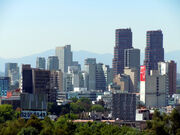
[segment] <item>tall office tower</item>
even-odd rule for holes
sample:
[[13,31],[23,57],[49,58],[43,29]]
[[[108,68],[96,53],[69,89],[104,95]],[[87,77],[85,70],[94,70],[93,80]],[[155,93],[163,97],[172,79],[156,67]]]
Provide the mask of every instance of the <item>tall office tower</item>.
[[47,70],[51,70],[50,71],[54,70],[58,70],[59,68],[59,60],[57,56],[49,56],[47,62]]
[[50,71],[48,70],[43,70],[35,68],[31,68],[31,65],[22,65],[22,69],[21,86],[21,90],[23,93],[40,94],[47,94],[48,96],[48,100],[49,102],[53,102],[54,100],[52,96],[52,93],[50,87]]
[[113,72],[114,76],[118,74],[119,74],[123,73],[124,67],[124,51],[125,49],[129,49],[132,48],[132,34],[131,29],[116,29],[116,38],[114,50],[113,66]]
[[106,80],[103,69],[103,64],[102,63],[98,63],[97,65],[96,63],[96,90],[100,90],[105,91],[106,89]]
[[10,77],[10,84],[12,85],[16,85],[14,84],[18,83],[19,79],[19,68],[17,63],[6,63],[5,66],[5,77]]
[[117,118],[120,120],[129,121],[135,121],[136,111],[136,94],[128,93],[116,93],[112,95],[112,115],[114,119],[118,119]]
[[22,71],[21,76],[21,89],[22,93],[31,93],[32,95],[33,91],[33,85],[32,74],[32,70],[31,65],[22,65],[22,69],[21,73]]
[[87,60],[86,58],[84,63],[85,65],[84,66],[85,70],[88,74],[89,75],[89,79],[88,90],[95,90],[96,88],[96,59],[94,58],[87,58]]
[[145,56],[144,64],[146,67],[146,71],[147,69],[148,74],[150,74],[150,70],[158,70],[158,62],[163,61],[164,61],[164,56],[163,39],[163,35],[161,30],[156,30],[158,31],[147,31],[146,37],[146,41]]
[[140,67],[140,49],[130,48],[132,49],[125,49],[124,52],[124,67],[132,68],[136,68],[139,69]]
[[67,46],[60,47],[56,47],[55,54],[57,57],[58,55],[59,63],[59,70],[60,68],[62,72],[67,72],[68,70],[68,66],[71,66],[72,65],[72,61],[73,57],[72,59],[71,45],[65,45]]
[[10,78],[8,77],[0,77],[0,97],[3,96],[7,96],[7,91],[9,90]]
[[174,61],[170,61],[168,62],[158,62],[158,69],[161,75],[167,75],[168,79],[168,85],[169,83],[168,88],[168,94],[171,96],[176,93],[176,80],[177,68],[176,70],[177,65]]
[[46,61],[44,57],[37,57],[36,62],[36,68],[41,69],[45,69],[46,63]]

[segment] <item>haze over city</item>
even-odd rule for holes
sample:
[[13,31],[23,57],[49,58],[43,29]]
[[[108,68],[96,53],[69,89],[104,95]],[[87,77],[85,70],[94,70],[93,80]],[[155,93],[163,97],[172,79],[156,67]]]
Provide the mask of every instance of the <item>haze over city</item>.
[[115,29],[120,28],[131,28],[133,33],[133,46],[136,48],[140,48],[143,53],[146,45],[146,31],[151,30],[156,30],[161,29],[163,33],[163,45],[166,52],[177,50],[180,50],[179,46],[180,38],[179,40],[180,30],[180,2],[177,0],[158,0],[146,1],[142,0],[132,1],[128,0],[124,1],[115,0],[111,1],[102,0],[94,1],[96,0],[86,1],[80,0],[76,1],[70,0],[69,1],[65,0],[60,1],[56,0],[52,1],[44,0],[37,1],[33,0],[29,1],[22,1],[18,0],[14,1],[10,0],[0,0],[0,43],[1,47],[0,52],[0,57],[7,58],[16,58],[42,52],[51,49],[53,49],[57,46],[62,46],[66,44],[71,44],[73,50],[85,50],[97,53],[109,53],[113,54],[113,48],[115,44]]

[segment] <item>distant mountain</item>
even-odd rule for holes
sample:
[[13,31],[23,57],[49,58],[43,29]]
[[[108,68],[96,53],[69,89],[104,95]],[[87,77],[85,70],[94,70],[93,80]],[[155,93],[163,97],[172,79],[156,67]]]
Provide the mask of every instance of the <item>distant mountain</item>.
[[[87,51],[80,50],[82,51],[73,51],[73,59],[74,61],[78,61],[82,66],[83,68],[84,63],[84,59],[89,58],[96,58],[97,60],[97,62],[101,62],[105,64],[110,65],[110,67],[112,67],[112,63],[113,55],[109,53],[104,54],[100,54]],[[31,64],[34,68],[36,64],[36,58],[39,56],[47,58],[49,56],[55,55],[55,50],[51,49],[53,50],[48,50],[44,52],[28,56],[27,56],[20,58],[14,58],[8,59],[0,58],[0,72],[4,72],[4,64],[8,62],[17,62],[19,65],[24,64]],[[180,50],[176,51],[170,52],[167,52],[165,55],[165,60],[174,60],[178,63],[180,64]],[[141,64],[143,63],[144,57],[144,53],[141,53]],[[177,69],[180,74],[180,70],[178,67]]]
[[[23,57],[19,58],[12,58],[8,59],[0,58],[0,72],[4,72],[5,63],[10,62],[15,62],[19,64],[19,65],[24,64],[31,64],[32,67],[35,67],[36,65],[36,59],[38,56],[41,57],[45,57],[47,60],[48,56],[52,56],[55,55],[55,50],[51,49],[53,50],[49,50],[41,53],[36,54]],[[73,59],[74,61],[78,61],[83,67],[84,63],[84,59],[89,58],[96,58],[97,60],[97,62],[101,62],[103,63],[111,66],[112,65],[112,61],[113,55],[111,54],[99,54],[86,51],[73,51]]]

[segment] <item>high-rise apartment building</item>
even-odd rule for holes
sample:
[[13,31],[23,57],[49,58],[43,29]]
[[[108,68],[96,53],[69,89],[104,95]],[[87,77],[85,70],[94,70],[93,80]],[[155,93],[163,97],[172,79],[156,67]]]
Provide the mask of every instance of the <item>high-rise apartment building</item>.
[[47,62],[47,70],[51,70],[50,71],[54,70],[58,70],[59,68],[59,60],[57,56],[49,56]]
[[128,93],[114,93],[116,94],[112,94],[112,115],[114,119],[117,119],[127,121],[135,121],[136,111],[136,94]]
[[114,51],[113,66],[113,72],[114,76],[118,74],[119,74],[123,73],[124,67],[124,51],[125,49],[129,49],[132,48],[132,34],[131,29],[116,29],[116,37]]
[[36,68],[41,69],[45,69],[46,61],[44,57],[37,57],[36,62]]
[[68,70],[68,66],[71,66],[72,64],[72,58],[73,60],[72,56],[71,45],[66,45],[62,47],[56,47],[55,54],[57,57],[58,55],[59,63],[59,70],[60,68],[62,72],[67,72]]
[[146,66],[141,66],[140,75],[140,99],[146,106],[147,107],[164,107],[166,106],[168,101],[167,98],[168,86],[168,82],[167,75],[161,75],[158,70],[151,70],[150,72],[150,76],[146,71]]
[[146,37],[146,41],[145,56],[144,64],[146,67],[146,71],[147,69],[148,74],[150,74],[150,70],[158,70],[158,62],[163,61],[164,61],[164,56],[163,39],[163,35],[161,30],[156,30],[158,31],[147,31]]
[[168,94],[171,96],[176,93],[176,81],[177,67],[176,69],[177,65],[174,61],[170,61],[168,62],[158,62],[158,69],[161,75],[167,75],[168,79]]

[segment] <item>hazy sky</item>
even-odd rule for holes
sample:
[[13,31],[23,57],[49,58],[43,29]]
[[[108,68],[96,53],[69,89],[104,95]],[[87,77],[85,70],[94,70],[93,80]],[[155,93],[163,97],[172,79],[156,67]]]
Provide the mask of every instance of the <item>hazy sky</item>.
[[176,50],[180,50],[180,0],[0,0],[0,57],[8,58],[11,57],[19,57],[45,51],[49,49],[53,49],[57,46],[62,46],[66,44],[72,44],[72,50],[85,50],[100,53],[113,53],[113,49],[115,40],[115,29],[120,28],[131,28],[133,33],[133,45],[135,48],[139,48],[144,52],[146,37],[146,30],[155,30],[160,29],[163,31],[165,52]]

